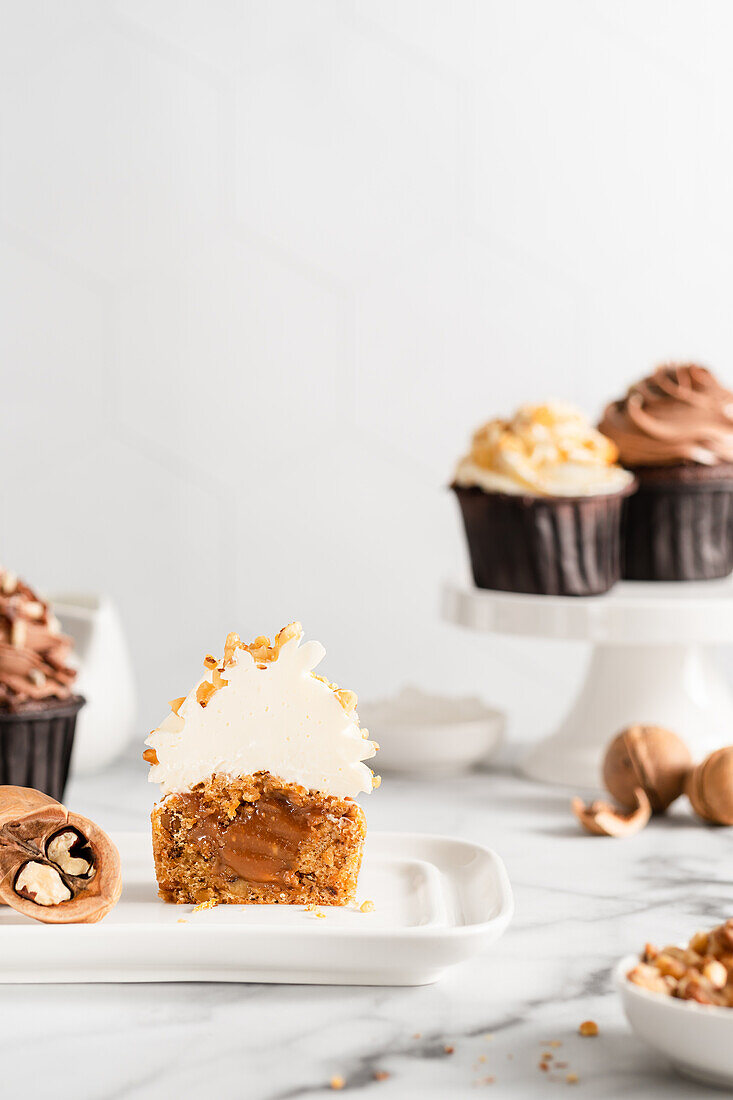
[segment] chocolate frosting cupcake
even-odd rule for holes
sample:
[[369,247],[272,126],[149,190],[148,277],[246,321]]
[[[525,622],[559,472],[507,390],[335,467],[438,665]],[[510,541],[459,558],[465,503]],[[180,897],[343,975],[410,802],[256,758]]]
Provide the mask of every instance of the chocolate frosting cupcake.
[[37,709],[48,701],[68,700],[71,696],[71,685],[76,677],[76,671],[67,663],[73,644],[72,639],[60,633],[59,625],[48,604],[37,596],[30,587],[10,572],[0,567],[0,710],[15,713],[25,710]]
[[630,387],[625,397],[608,405],[599,426],[600,431],[615,442],[622,464],[628,468],[663,466],[691,463],[709,467],[733,464],[733,393],[721,385],[707,368],[693,365],[659,367],[653,374]]
[[71,690],[77,674],[69,663],[73,640],[63,634],[48,604],[14,574],[0,567],[0,783],[36,788],[57,799],[61,798],[67,780],[77,714],[85,701]]
[[699,580],[725,576],[733,570],[733,395],[704,367],[687,364],[661,366],[651,375],[630,387],[625,396],[607,406],[598,428],[617,445],[621,462],[635,473],[640,486],[636,495],[625,503],[623,576],[633,580]]

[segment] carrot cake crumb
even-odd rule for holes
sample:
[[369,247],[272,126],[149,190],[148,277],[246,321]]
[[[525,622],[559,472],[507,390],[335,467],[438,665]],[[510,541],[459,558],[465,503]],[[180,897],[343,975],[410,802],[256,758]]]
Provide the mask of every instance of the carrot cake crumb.
[[383,1081],[387,1080],[390,1076],[389,1072],[383,1071],[376,1071],[374,1074],[374,1079],[377,1081]]
[[370,899],[366,899],[360,907],[360,913],[369,913],[374,912],[375,908],[374,902]]
[[599,1029],[597,1023],[592,1020],[586,1020],[579,1025],[579,1034],[584,1037],[594,1037],[598,1035]]
[[216,899],[210,899],[194,906],[193,912],[198,912],[216,907],[220,902]]
[[568,1073],[566,1076],[566,1083],[571,1084],[576,1084],[579,1082],[579,1078],[577,1074],[573,1073]]
[[330,1081],[330,1085],[331,1089],[335,1090],[339,1090],[343,1089],[345,1085],[345,1081],[343,1077],[338,1075],[334,1075]]
[[452,1045],[445,1045],[444,1048],[444,1053],[448,1055],[452,1055],[454,1053],[455,1049],[456,1048]]

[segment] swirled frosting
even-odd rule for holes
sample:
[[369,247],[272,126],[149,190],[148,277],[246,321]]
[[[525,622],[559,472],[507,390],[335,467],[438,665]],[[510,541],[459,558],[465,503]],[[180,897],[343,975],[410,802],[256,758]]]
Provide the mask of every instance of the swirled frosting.
[[598,428],[614,441],[624,464],[631,467],[669,465],[687,462],[710,466],[733,462],[733,393],[724,388],[706,368],[694,365],[666,365],[630,387],[625,397],[608,405]]
[[483,425],[474,434],[470,451],[458,464],[453,484],[463,487],[478,487],[488,492],[555,497],[576,497],[611,494],[626,489],[633,481],[633,475],[616,464],[617,452],[615,444],[591,426],[583,415],[571,406],[560,403],[522,406],[511,420],[495,419]]
[[11,572],[0,567],[0,711],[17,711],[32,703],[53,698],[61,700],[69,698],[76,671],[67,664],[72,645],[72,639],[60,633],[59,625],[48,605]]

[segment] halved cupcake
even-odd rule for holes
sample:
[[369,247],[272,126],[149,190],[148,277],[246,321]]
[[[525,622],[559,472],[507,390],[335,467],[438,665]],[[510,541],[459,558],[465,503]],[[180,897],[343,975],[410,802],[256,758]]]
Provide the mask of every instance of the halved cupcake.
[[598,427],[617,444],[622,463],[634,472],[639,484],[638,493],[625,504],[623,574],[627,579],[671,581],[713,579],[733,572],[733,393],[722,386],[708,369],[694,365],[666,365],[630,387],[624,397],[609,404]]
[[228,635],[222,659],[206,656],[206,673],[186,697],[172,701],[172,712],[146,740],[151,782],[160,784],[162,798],[152,812],[153,847],[160,896],[169,902],[286,903],[345,905],[354,901],[366,832],[365,817],[355,798],[379,784],[365,763],[378,749],[358,724],[355,693],[342,690],[312,672],[326,652],[315,640],[301,645],[302,627],[294,622],[279,632],[273,644],[264,636],[245,646],[234,632]]
[[451,486],[460,502],[475,583],[482,588],[529,593],[569,595],[588,595],[606,592],[620,576],[620,529],[622,501],[635,489],[634,475],[618,466],[616,445],[590,425],[580,412],[563,403],[522,406],[511,420],[493,419],[474,433],[470,452],[460,461]]

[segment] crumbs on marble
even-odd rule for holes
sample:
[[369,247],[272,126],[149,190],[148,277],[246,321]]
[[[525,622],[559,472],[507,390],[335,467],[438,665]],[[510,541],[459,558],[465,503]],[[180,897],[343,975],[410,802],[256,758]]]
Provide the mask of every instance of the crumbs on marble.
[[360,913],[371,913],[375,911],[375,905],[373,901],[367,898],[361,905],[359,909]]
[[339,1075],[334,1075],[330,1080],[330,1088],[333,1090],[340,1090],[344,1088],[346,1083],[344,1078]]
[[[565,1061],[556,1061],[553,1053],[545,1048],[542,1053],[538,1068],[549,1075],[551,1081],[559,1081],[563,1079],[552,1071],[566,1070],[569,1063]],[[580,1028],[590,1025],[596,1030],[588,1030],[584,1032],[579,1029],[581,1035],[598,1035],[598,1028],[594,1021],[585,1021]],[[562,1046],[562,1042],[558,1040],[544,1040],[539,1044],[543,1047],[552,1047],[556,1049]],[[577,1084],[580,1080],[575,1072],[567,1072],[564,1079],[567,1084]]]
[[380,1070],[374,1072],[374,1080],[380,1082],[384,1081],[390,1078],[390,1074],[386,1071]]
[[421,1039],[422,1037],[422,1033],[418,1032],[417,1032],[413,1034],[412,1038],[416,1040]]
[[184,918],[178,918],[177,921],[177,923],[182,924],[188,923],[188,921]]
[[455,1051],[455,1047],[452,1045],[445,1045],[443,1049],[446,1055],[452,1055]]
[[194,913],[199,912],[205,910],[211,909],[219,905],[219,901],[216,899],[211,899],[204,902],[202,902],[194,906],[193,911]]
[[599,1031],[597,1023],[592,1020],[586,1020],[581,1023],[578,1030],[580,1035],[583,1037],[594,1037],[598,1035]]

